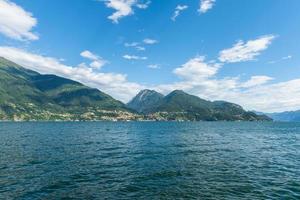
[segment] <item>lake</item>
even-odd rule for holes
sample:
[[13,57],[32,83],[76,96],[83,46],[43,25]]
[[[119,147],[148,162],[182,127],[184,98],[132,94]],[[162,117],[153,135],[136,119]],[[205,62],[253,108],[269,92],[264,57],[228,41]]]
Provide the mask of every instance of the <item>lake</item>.
[[150,199],[300,199],[300,123],[246,122],[77,122],[24,122],[20,123],[2,122],[0,126],[0,199]]

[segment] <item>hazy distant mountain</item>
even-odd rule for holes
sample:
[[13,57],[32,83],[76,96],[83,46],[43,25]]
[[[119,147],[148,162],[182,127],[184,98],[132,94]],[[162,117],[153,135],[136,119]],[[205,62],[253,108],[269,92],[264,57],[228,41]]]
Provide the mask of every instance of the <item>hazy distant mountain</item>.
[[[200,121],[198,120],[211,121],[223,120],[232,121],[240,120],[247,121],[272,120],[268,117],[263,115],[258,115],[252,112],[248,112],[244,110],[241,106],[231,103],[223,101],[217,101],[213,102],[202,99],[196,96],[190,95],[180,90],[176,90],[164,97],[160,96],[158,100],[150,106],[152,108],[147,110],[154,118],[165,118],[169,120],[187,120]],[[139,112],[144,109],[144,104],[149,105],[149,98],[143,98],[147,91],[142,91],[130,102],[136,102],[138,99],[138,104],[134,104],[135,107],[131,106],[131,108]],[[152,90],[151,94],[156,94],[156,92]],[[144,99],[147,102],[143,102]],[[139,107],[140,104],[143,107]]]
[[96,89],[90,88],[75,81],[53,75],[42,75],[36,72],[24,68],[10,61],[0,57],[0,119],[11,119],[15,118],[20,119],[55,119],[82,118],[82,115],[88,112],[92,112],[93,115],[97,110],[126,111],[128,110],[123,103],[114,99],[108,95]]
[[292,122],[300,122],[300,110],[296,111],[292,111],[277,113],[266,113],[266,115],[270,117],[275,121]]
[[161,102],[164,97],[163,95],[153,90],[149,90],[147,89],[141,91],[127,104],[128,108],[130,108],[137,111],[137,112],[146,114],[153,111],[154,110],[159,106]]

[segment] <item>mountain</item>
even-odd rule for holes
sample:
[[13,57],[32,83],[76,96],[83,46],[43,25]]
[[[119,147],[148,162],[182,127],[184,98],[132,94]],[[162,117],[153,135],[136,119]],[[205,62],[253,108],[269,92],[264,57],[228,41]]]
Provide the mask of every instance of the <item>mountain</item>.
[[290,122],[300,122],[300,110],[296,111],[290,111],[278,113],[266,113],[264,114],[270,117],[275,121]]
[[[208,121],[216,121],[220,120],[231,121],[263,121],[265,120],[270,121],[271,119],[264,115],[258,115],[252,112],[248,112],[244,110],[241,106],[229,102],[221,101],[217,101],[213,102],[205,100],[193,95],[188,94],[183,91],[179,90],[175,90],[155,103],[155,106],[152,105],[148,112],[150,118],[161,120],[161,119],[174,120],[182,120],[201,121],[199,120]],[[139,104],[134,104],[137,106],[132,108],[138,112],[142,109],[137,105],[144,105],[143,98],[140,98],[144,91],[142,91],[131,101],[137,101],[134,99],[139,99]],[[145,98],[148,101],[148,98]],[[154,93],[153,91],[150,93]]]
[[[123,103],[114,99],[110,96],[98,90],[86,86],[78,82],[53,75],[42,75],[34,71],[26,69],[10,61],[0,57],[0,119],[5,120],[9,120],[13,119],[18,120],[38,120],[61,119],[99,119],[104,115],[116,115],[115,112],[130,112]],[[109,111],[109,114],[105,113]]]
[[0,57],[0,120],[150,120],[175,120],[198,121],[202,120],[209,121],[225,120],[229,121],[242,120],[248,121],[271,120],[268,117],[243,110],[241,106],[227,102],[221,101],[211,102],[189,94],[179,90],[176,90],[165,96],[153,90],[143,90],[126,105],[106,94],[96,89],[88,87],[78,82],[68,79],[53,75],[43,75],[37,72],[22,67],[22,66]]
[[163,95],[153,90],[149,90],[147,89],[139,92],[127,105],[127,107],[136,111],[140,113],[144,113],[145,114],[149,113],[157,108],[164,97]]
[[202,99],[196,96],[190,95],[180,90],[175,90],[166,96],[158,107],[156,111],[169,112],[183,112],[187,111],[202,112],[207,112],[210,108],[211,107],[210,102]]

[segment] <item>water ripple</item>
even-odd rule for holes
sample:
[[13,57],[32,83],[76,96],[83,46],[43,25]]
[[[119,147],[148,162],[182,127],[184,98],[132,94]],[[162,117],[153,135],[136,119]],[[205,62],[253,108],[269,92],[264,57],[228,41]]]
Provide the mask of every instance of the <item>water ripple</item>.
[[243,123],[210,122],[186,123],[162,122],[154,123],[150,122],[140,123],[132,122],[124,123],[102,122],[81,123],[0,123],[0,199],[144,199],[272,199],[300,199],[300,123]]

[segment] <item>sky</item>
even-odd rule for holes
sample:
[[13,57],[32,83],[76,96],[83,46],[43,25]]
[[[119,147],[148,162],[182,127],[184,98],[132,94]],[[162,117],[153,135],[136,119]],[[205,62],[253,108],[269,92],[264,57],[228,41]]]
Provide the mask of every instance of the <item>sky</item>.
[[142,89],[153,89],[164,94],[179,89],[208,100],[225,100],[242,105],[245,109],[266,112],[280,112],[300,109],[300,0],[149,0],[10,0],[0,0],[0,55],[25,67],[46,74],[53,74],[72,79],[107,93],[113,97],[126,103]]

